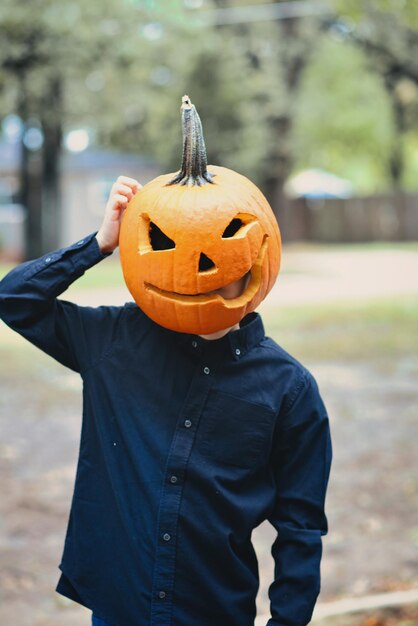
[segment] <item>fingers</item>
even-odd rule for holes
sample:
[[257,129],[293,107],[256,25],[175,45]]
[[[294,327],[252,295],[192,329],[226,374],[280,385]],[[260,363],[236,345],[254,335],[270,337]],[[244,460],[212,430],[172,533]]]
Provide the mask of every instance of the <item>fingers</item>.
[[124,176],[119,176],[116,182],[112,186],[110,196],[113,205],[115,200],[122,200],[121,196],[125,196],[129,201],[142,186],[137,180]]
[[134,193],[132,190],[132,188],[125,184],[120,183],[116,182],[112,187],[112,194],[113,196],[117,195],[117,194],[126,196],[129,200],[133,197]]
[[117,247],[119,236],[121,219],[128,203],[142,186],[137,180],[126,176],[119,176],[112,186],[106,206],[102,225],[98,234],[98,240],[102,250],[107,250],[112,251]]
[[[126,176],[119,176],[115,183],[112,186],[107,205],[107,210],[111,216],[112,221],[120,218],[119,212],[122,213],[129,201],[133,198],[135,194],[142,186],[137,180]],[[116,211],[118,215],[112,215]]]
[[142,185],[135,179],[125,176],[119,176],[115,184],[116,185],[122,184],[123,185],[128,187],[135,193],[138,189],[142,188]]
[[128,201],[128,197],[124,194],[120,193],[116,193],[112,194],[112,196],[113,199],[120,203],[125,203]]
[[115,193],[111,195],[111,200],[110,205],[111,203],[112,208],[122,208],[126,207],[127,204],[130,198],[129,199],[126,195]]

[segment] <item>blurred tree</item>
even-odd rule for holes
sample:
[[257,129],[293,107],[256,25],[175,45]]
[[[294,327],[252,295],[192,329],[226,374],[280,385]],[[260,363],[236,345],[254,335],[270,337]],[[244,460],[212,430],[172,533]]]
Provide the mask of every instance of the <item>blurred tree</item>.
[[371,68],[381,76],[392,108],[392,139],[387,160],[387,166],[393,190],[399,191],[404,184],[405,160],[405,146],[408,131],[416,127],[418,108],[418,6],[415,0],[405,0],[401,3],[388,0],[369,0],[361,4],[352,0],[343,3],[337,0],[333,3],[339,15],[332,27],[340,32],[341,36],[357,45],[363,50]]
[[[296,105],[298,99],[303,73],[321,36],[321,26],[323,17],[321,15],[293,16],[267,21],[261,19],[239,23],[239,12],[235,24],[227,24],[222,28],[238,40],[236,44],[243,51],[246,62],[244,77],[246,84],[253,85],[252,93],[246,95],[253,99],[255,118],[264,129],[263,152],[260,156],[260,172],[257,177],[279,221],[288,201],[284,189],[284,185],[294,166],[294,150],[293,133]],[[236,6],[235,0],[214,0],[215,6],[226,9]],[[282,4],[288,7],[289,3],[271,1],[270,3],[253,1],[251,4],[255,7],[262,4],[264,9],[269,6],[278,7]]]
[[356,191],[367,193],[388,188],[387,157],[391,150],[392,132],[391,109],[381,77],[371,70],[361,49],[352,44],[329,35],[321,40],[304,75],[295,113],[294,147],[297,170],[308,168],[322,168],[353,181]]
[[277,56],[278,68],[281,74],[282,90],[286,96],[281,110],[272,112],[269,118],[272,130],[272,140],[266,159],[270,169],[266,183],[266,191],[277,216],[280,216],[281,207],[285,208],[287,200],[284,190],[284,186],[293,168],[295,159],[293,133],[298,99],[302,83],[301,79],[304,71],[311,59],[312,54],[321,36],[321,21],[316,19],[307,19],[293,18],[277,22],[278,58]]
[[[416,61],[406,43],[397,43],[398,34],[413,30],[418,21],[413,5],[406,1],[396,20],[395,33],[388,32],[382,43],[402,60],[402,79],[383,62],[384,72],[366,65],[373,58],[353,35],[377,33],[371,14],[349,2],[337,7],[335,15],[325,31],[322,13],[284,19],[252,19],[236,19],[231,23],[214,18],[216,10],[259,6],[261,10],[291,5],[260,0],[123,0],[92,0],[86,5],[77,0],[35,0],[29,4],[19,0],[4,0],[0,8],[0,114],[16,110],[26,124],[26,141],[22,143],[22,197],[29,210],[28,231],[28,257],[53,247],[59,231],[59,155],[64,133],[79,126],[87,129],[97,144],[150,155],[160,161],[165,171],[176,171],[180,166],[182,141],[179,108],[182,94],[188,93],[201,115],[210,162],[238,170],[256,182],[268,196],[278,216],[286,201],[282,185],[295,167],[323,166],[356,180],[360,189],[369,190],[386,182],[389,161],[393,177],[401,182],[403,162],[407,163],[403,136],[410,154],[414,151],[414,124],[418,110],[417,90],[409,76]],[[386,24],[388,1],[379,3],[379,23]],[[396,110],[399,133],[394,133],[388,103]],[[296,2],[295,5],[318,8],[320,3]],[[29,139],[43,134],[43,145]]]
[[[13,102],[13,108],[23,121],[21,172],[21,200],[28,210],[26,248],[26,256],[31,258],[57,245],[60,228],[60,216],[59,165],[61,144],[64,124],[74,116],[81,117],[79,112],[75,113],[72,102],[65,99],[67,86],[71,81],[80,83],[87,70],[91,71],[99,65],[114,64],[122,74],[125,66],[135,60],[126,53],[127,43],[136,38],[136,10],[115,0],[93,1],[82,6],[72,0],[38,0],[29,4],[20,0],[3,0],[0,9],[0,65],[2,72],[3,110]],[[115,46],[115,34],[123,35],[123,45]],[[38,141],[32,141],[34,127],[38,129]]]
[[[29,5],[21,0],[5,0],[0,9],[0,113],[17,112],[26,126],[22,141],[21,180],[21,200],[28,210],[26,255],[29,259],[56,245],[60,230],[59,191],[59,160],[63,134],[69,129],[80,126],[88,129],[99,145],[150,154],[160,160],[163,165],[177,170],[180,166],[182,145],[179,107],[182,95],[189,92],[199,109],[205,111],[211,151],[216,157],[228,151],[225,147],[234,140],[238,144],[241,115],[246,106],[245,99],[241,107],[236,104],[243,92],[234,79],[239,56],[227,53],[224,58],[217,33],[204,24],[196,28],[190,13],[182,0],[137,1],[95,0],[83,5],[77,0],[38,0]],[[30,146],[26,140],[33,124],[43,137],[43,145]],[[249,151],[253,144],[247,141]]]

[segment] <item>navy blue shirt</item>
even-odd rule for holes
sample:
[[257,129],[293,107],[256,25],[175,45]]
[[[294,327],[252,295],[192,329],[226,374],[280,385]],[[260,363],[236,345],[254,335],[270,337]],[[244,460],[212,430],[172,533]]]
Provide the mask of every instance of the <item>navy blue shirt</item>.
[[104,258],[93,233],[80,242],[14,268],[0,283],[0,315],[5,322],[35,345],[82,376],[83,385],[83,415],[77,471],[57,591],[87,607],[104,620],[118,626],[253,626],[256,613],[255,600],[259,585],[258,563],[251,539],[252,530],[267,518],[278,532],[271,549],[275,562],[269,593],[272,614],[268,626],[305,626],[310,620],[320,588],[321,537],[328,531],[324,506],[332,456],[329,420],[315,380],[309,371],[266,335],[259,313],[247,314],[238,329],[215,341],[171,331],[152,322],[133,301],[121,306],[83,307],[57,297],[86,270]]

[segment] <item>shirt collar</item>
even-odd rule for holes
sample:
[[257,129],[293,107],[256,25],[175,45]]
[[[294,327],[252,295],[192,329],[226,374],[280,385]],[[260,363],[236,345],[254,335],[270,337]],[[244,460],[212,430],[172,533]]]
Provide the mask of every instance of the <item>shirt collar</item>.
[[203,350],[208,353],[229,353],[235,360],[239,360],[243,356],[254,346],[258,344],[265,336],[264,326],[260,316],[257,312],[253,312],[246,315],[240,322],[240,328],[234,331],[230,331],[224,336],[218,339],[213,340],[205,339],[196,334],[178,333],[178,338],[179,344],[193,350],[199,352]]
[[234,358],[238,359],[261,341],[265,336],[264,326],[260,315],[256,311],[248,314],[241,320],[239,330],[231,331],[225,336],[229,341],[230,349]]

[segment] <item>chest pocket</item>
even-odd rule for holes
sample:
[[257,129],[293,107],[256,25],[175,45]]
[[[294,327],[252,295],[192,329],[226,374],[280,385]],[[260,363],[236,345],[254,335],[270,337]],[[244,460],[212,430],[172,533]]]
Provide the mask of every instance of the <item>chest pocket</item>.
[[211,391],[202,414],[197,435],[197,447],[203,457],[215,460],[222,464],[240,467],[249,468],[261,465],[266,462],[270,448],[275,420],[275,414],[270,408],[243,400],[228,394]]

